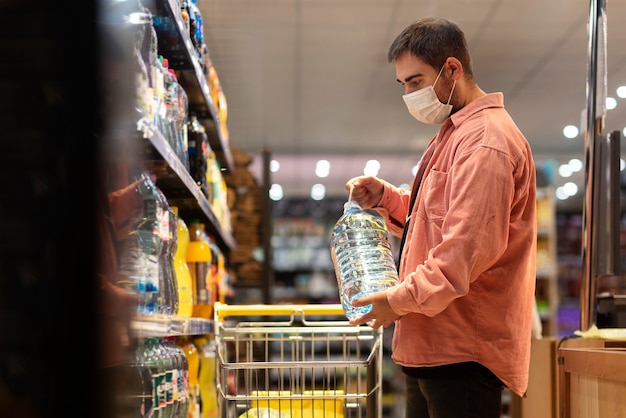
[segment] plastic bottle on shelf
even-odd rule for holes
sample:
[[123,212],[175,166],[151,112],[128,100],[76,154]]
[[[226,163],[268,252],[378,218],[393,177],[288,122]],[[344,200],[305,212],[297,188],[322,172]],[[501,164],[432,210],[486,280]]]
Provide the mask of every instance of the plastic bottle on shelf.
[[213,312],[213,306],[211,302],[213,297],[210,293],[209,283],[211,272],[212,252],[209,239],[204,226],[198,219],[192,219],[189,224],[190,240],[186,254],[186,258],[191,273],[194,296],[193,317],[211,319]]
[[211,264],[209,277],[207,281],[207,285],[209,290],[209,302],[212,306],[220,299],[219,294],[219,285],[221,277],[220,275],[223,274],[224,260],[224,256],[221,250],[215,241],[214,236],[207,234],[211,251]]
[[188,125],[188,143],[189,165],[189,171],[191,176],[200,188],[205,197],[210,198],[210,193],[206,179],[207,169],[207,160],[211,150],[206,130],[202,124],[198,121],[197,116],[193,114],[189,116]]
[[176,342],[182,349],[187,360],[188,368],[188,407],[187,418],[200,418],[201,409],[200,398],[200,388],[198,379],[199,375],[199,356],[197,348],[189,336],[181,336],[177,338]]
[[187,35],[190,35],[190,17],[188,9],[188,0],[182,0],[181,3],[181,16],[183,20],[183,22]]
[[183,3],[186,8],[189,19],[189,33],[190,39],[194,48],[195,48],[198,43],[197,34],[198,36],[197,22],[196,13],[197,7],[194,8],[191,3],[191,0],[187,0]]
[[202,63],[204,60],[203,48],[202,47],[204,43],[203,28],[203,18],[200,10],[197,4],[197,0],[191,0],[189,3],[190,19],[193,19],[193,22],[190,26],[193,32],[191,37],[198,60]]
[[167,58],[162,58],[161,63],[162,61],[163,93],[163,99],[162,126],[161,131],[171,148],[177,153],[177,148],[175,126],[175,113],[177,110],[177,106],[176,102],[177,98],[176,83],[170,74],[169,61]]
[[174,316],[178,311],[178,296],[176,279],[174,267],[174,256],[176,247],[177,231],[176,217],[163,193],[157,186],[156,190],[157,208],[157,216],[159,224],[159,234],[161,242],[159,257],[159,283],[160,287],[159,296],[158,312],[163,315]]
[[162,385],[164,402],[160,401],[163,406],[163,417],[167,418],[171,418],[175,417],[174,388],[173,384],[176,374],[173,356],[170,353],[169,349],[166,347],[164,338],[157,338],[155,345],[155,350],[157,351],[163,370],[163,381]]
[[152,378],[153,392],[153,416],[156,418],[160,418],[165,416],[166,397],[165,396],[166,389],[165,384],[165,365],[160,352],[158,339],[154,337],[145,339],[145,346],[144,357],[146,362],[149,367]]
[[154,126],[167,138],[166,134],[167,130],[165,123],[165,85],[163,63],[163,56],[158,54],[156,59],[153,63],[152,73],[154,100]]
[[143,204],[141,214],[133,223],[128,234],[121,244],[119,269],[120,275],[119,284],[127,291],[138,296],[137,312],[141,315],[152,315],[158,313],[158,296],[160,291],[159,274],[159,258],[162,242],[159,235],[159,220],[157,214],[157,195],[156,186],[147,172],[138,168],[132,179],[132,184],[135,184],[135,192]]
[[178,297],[178,308],[177,315],[186,318],[192,317],[193,311],[193,290],[191,274],[186,259],[186,255],[189,242],[189,230],[183,219],[178,216],[178,206],[170,206],[176,215],[177,235],[177,241],[176,250],[174,256],[174,269],[176,278]]
[[149,126],[151,118],[152,94],[150,88],[150,82],[147,65],[142,56],[139,40],[144,40],[146,30],[140,25],[137,30],[138,34],[136,44],[133,50],[133,66],[135,78],[135,99],[136,101],[135,108],[137,112],[136,119],[136,124],[139,129],[144,131]]
[[173,336],[173,348],[177,354],[180,366],[179,383],[179,416],[181,418],[187,418],[190,404],[189,397],[189,364],[184,350],[176,344],[176,338]]
[[134,351],[132,362],[130,366],[133,371],[132,377],[134,380],[132,386],[133,393],[126,394],[128,399],[133,403],[132,408],[130,409],[132,416],[138,416],[143,418],[154,417],[154,403],[153,384],[152,377],[149,365],[145,357],[145,353],[146,347],[145,340],[140,338]]
[[365,296],[383,291],[399,282],[396,265],[391,249],[391,245],[388,231],[382,217],[363,210],[356,201],[349,200],[344,206],[344,212],[332,229],[330,242],[331,246],[331,255],[338,283],[340,300],[346,316],[350,319],[358,318],[371,310],[371,305],[359,308],[352,307],[352,301]]
[[176,344],[176,337],[170,336],[163,338],[163,346],[172,362],[172,399],[173,409],[172,416],[176,418],[186,418],[188,409],[188,365],[186,357],[181,347]]
[[216,345],[213,336],[197,336],[193,341],[197,348],[199,353],[200,364],[199,377],[199,381],[202,403],[201,418],[217,418],[217,399],[216,376]]
[[173,69],[170,69],[170,75],[175,84],[176,89],[175,103],[174,122],[176,137],[176,152],[178,157],[187,171],[189,171],[188,136],[188,98],[185,90],[178,81],[178,77]]

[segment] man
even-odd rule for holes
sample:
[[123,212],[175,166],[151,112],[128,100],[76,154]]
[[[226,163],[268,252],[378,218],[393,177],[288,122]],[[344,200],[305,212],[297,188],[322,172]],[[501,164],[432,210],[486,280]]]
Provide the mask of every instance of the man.
[[369,176],[356,177],[346,182],[353,198],[364,208],[372,208],[384,216],[390,231],[398,237],[404,234],[399,263],[400,284],[388,290],[354,301],[353,306],[374,305],[370,312],[350,322],[375,327],[395,325],[392,346],[392,357],[406,375],[406,416],[436,418],[501,417],[501,391],[505,386],[522,397],[527,390],[535,284],[536,238],[535,166],[528,142],[505,110],[502,93],[485,93],[473,79],[471,59],[464,34],[455,23],[439,18],[423,18],[413,23],[398,35],[389,48],[388,58],[395,66],[397,80],[404,86],[404,100],[411,115],[423,123],[442,125],[425,150],[413,188],[415,196],[380,179]]

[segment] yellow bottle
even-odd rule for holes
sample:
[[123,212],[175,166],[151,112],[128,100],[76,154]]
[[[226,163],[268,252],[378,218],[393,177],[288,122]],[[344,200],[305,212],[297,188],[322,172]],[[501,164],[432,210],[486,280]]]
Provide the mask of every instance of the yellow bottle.
[[187,248],[186,257],[192,280],[193,298],[193,317],[212,319],[213,310],[212,297],[208,283],[209,283],[212,254],[207,235],[203,224],[196,219],[192,219],[189,224],[190,241]]
[[173,211],[177,216],[177,246],[174,258],[174,268],[177,282],[178,296],[179,299],[177,315],[188,318],[192,316],[193,312],[193,298],[192,277],[187,262],[186,257],[189,240],[189,231],[187,225],[178,215],[178,207],[172,206]]
[[187,418],[201,418],[200,390],[199,381],[199,354],[197,348],[191,339],[187,336],[182,336],[177,338],[177,343],[183,350],[187,358],[188,366],[188,378],[189,398],[187,414]]
[[215,341],[212,336],[198,336],[193,341],[199,351],[200,365],[199,376],[200,394],[202,402],[202,418],[217,418],[217,398],[216,375],[216,348]]

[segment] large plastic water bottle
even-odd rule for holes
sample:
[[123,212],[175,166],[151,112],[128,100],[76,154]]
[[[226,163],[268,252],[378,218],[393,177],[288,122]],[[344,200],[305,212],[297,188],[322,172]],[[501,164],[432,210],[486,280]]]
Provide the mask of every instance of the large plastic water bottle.
[[142,200],[143,204],[141,213],[138,218],[132,220],[132,224],[128,234],[120,245],[120,285],[129,292],[138,295],[138,313],[144,315],[158,314],[158,296],[161,291],[159,280],[159,258],[162,242],[159,236],[159,221],[157,215],[157,207],[156,186],[147,172],[139,169],[133,176],[134,192],[137,198]]
[[331,255],[337,279],[341,304],[348,319],[353,319],[361,316],[371,310],[371,305],[358,308],[352,307],[352,301],[368,295],[380,292],[398,283],[398,274],[391,248],[391,244],[388,231],[382,217],[378,215],[363,210],[356,201],[350,200],[344,204],[344,212],[335,225],[331,233]]

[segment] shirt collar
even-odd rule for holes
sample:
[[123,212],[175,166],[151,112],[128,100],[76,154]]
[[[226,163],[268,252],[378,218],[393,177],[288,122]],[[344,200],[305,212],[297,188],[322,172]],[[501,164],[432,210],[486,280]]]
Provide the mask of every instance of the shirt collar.
[[503,93],[499,92],[494,93],[490,93],[480,97],[478,99],[474,100],[464,107],[450,116],[449,120],[457,127],[474,114],[489,108],[504,108],[504,100]]

